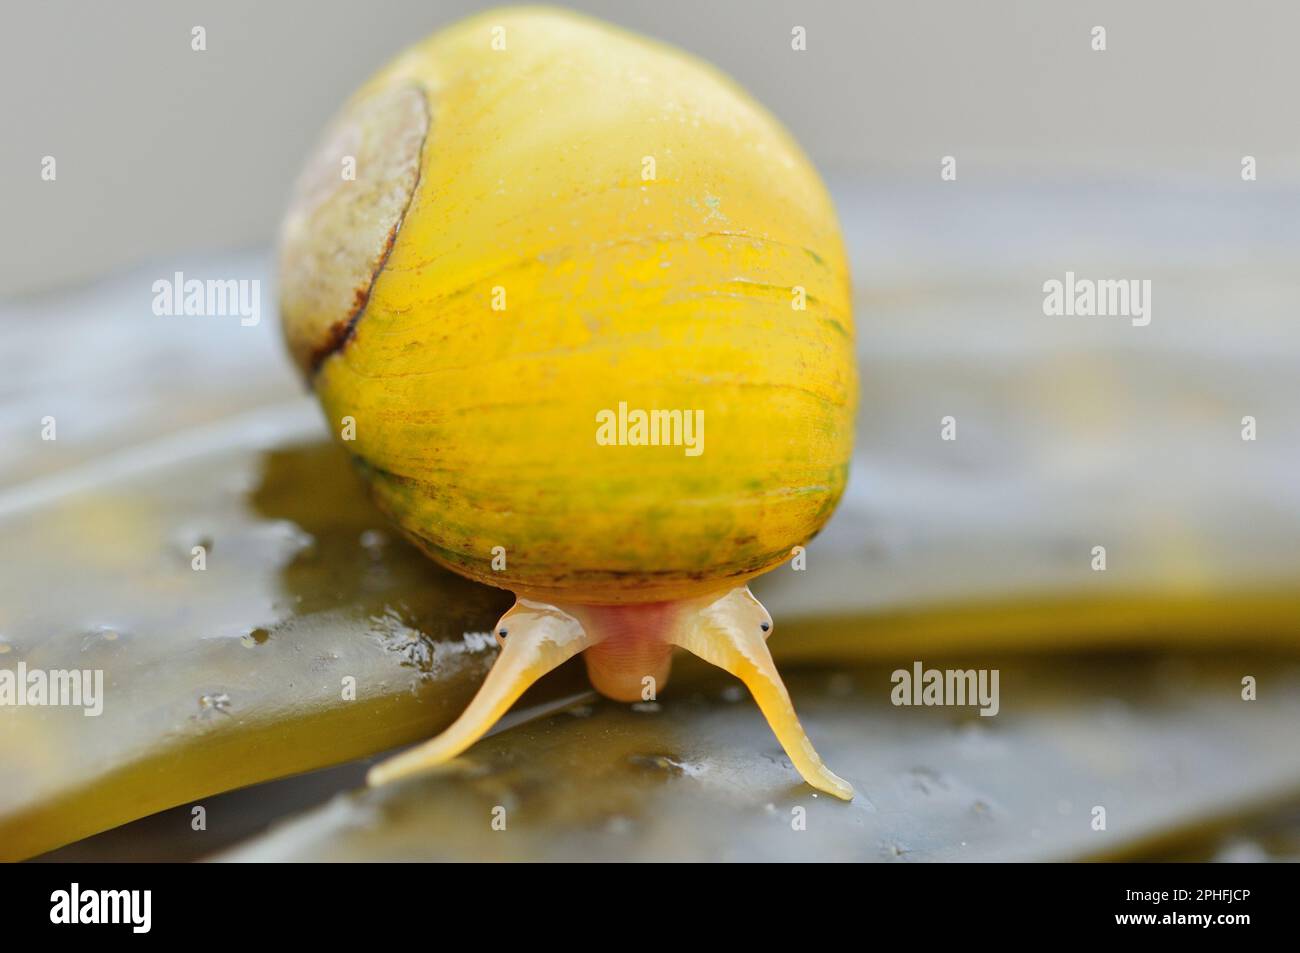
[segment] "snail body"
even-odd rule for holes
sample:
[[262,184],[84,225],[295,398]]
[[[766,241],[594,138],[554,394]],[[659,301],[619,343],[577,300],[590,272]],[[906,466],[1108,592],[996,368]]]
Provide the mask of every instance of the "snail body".
[[856,391],[848,271],[833,208],[813,168],[777,122],[728,80],[691,57],[585,18],[547,9],[495,10],[442,31],[398,57],[348,100],[300,180],[280,238],[281,316],[289,348],[337,432],[367,478],[379,507],[430,557],[466,577],[515,592],[518,601],[496,627],[502,653],[471,708],[443,735],[376,768],[371,780],[383,781],[454,756],[480,736],[536,677],[582,650],[596,689],[627,701],[664,686],[675,646],[697,653],[744,678],[805,779],[844,798],[852,790],[822,766],[800,728],[764,643],[773,623],[745,583],[783,562],[828,520],[846,482]]

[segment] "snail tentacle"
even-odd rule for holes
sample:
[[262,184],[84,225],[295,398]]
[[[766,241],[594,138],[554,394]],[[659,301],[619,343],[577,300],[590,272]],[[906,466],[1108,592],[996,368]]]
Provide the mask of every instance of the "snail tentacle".
[[829,770],[815,750],[799,721],[788,693],[766,645],[766,639],[772,628],[771,617],[746,586],[741,586],[685,616],[668,636],[672,643],[738,677],[747,687],[794,766],[808,784],[840,799],[851,800],[854,794],[852,786]]
[[534,682],[567,660],[599,641],[599,637],[591,635],[575,617],[555,606],[520,598],[498,623],[494,632],[502,648],[499,656],[473,700],[455,722],[442,733],[429,741],[382,762],[370,769],[366,781],[374,787],[425,771],[456,757],[484,735]]

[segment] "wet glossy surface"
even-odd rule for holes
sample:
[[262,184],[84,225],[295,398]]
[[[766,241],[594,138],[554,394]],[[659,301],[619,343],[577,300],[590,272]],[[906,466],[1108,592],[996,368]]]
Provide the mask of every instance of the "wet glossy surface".
[[[964,840],[989,856],[1082,856],[1225,822],[1265,801],[1299,793],[1293,676],[1300,626],[1298,239],[1283,227],[1261,233],[1278,197],[1263,205],[1199,207],[1187,194],[1157,200],[1044,192],[1037,204],[1010,206],[995,191],[934,208],[914,222],[918,200],[883,190],[841,202],[861,292],[863,410],[857,460],[845,504],[808,552],[808,570],[783,567],[754,586],[777,621],[770,647],[827,762],[865,793],[839,814],[797,782],[752,704],[721,676],[700,673],[696,699],[684,666],[653,712],[600,703],[583,716],[526,721],[469,751],[471,773],[363,796],[255,849],[280,856],[690,854],[694,842],[749,856],[958,857]],[[452,720],[480,682],[494,652],[486,633],[510,598],[436,569],[399,539],[368,502],[344,455],[328,443],[317,410],[300,394],[268,318],[258,328],[149,314],[148,280],[138,274],[96,289],[9,306],[0,404],[0,667],[102,668],[107,694],[104,715],[85,719],[77,709],[0,707],[0,857],[26,856],[176,804],[424,739]],[[1001,740],[998,759],[970,758],[952,713],[887,707],[887,671],[956,657],[976,667],[1006,666],[1002,715],[964,730]],[[1140,274],[1143,263],[1158,281],[1157,312],[1150,328],[1076,321],[1054,326],[1040,311],[1042,281],[1067,268]],[[1079,828],[1099,787],[1111,809],[1111,842]],[[557,673],[530,702],[567,698],[584,684],[580,668]],[[1163,665],[1208,669],[1151,695]],[[1178,784],[1153,786],[1159,751],[1175,751]],[[479,822],[499,802],[513,819],[509,838]],[[790,840],[790,808],[809,805],[809,830]],[[1243,673],[1260,677],[1260,702],[1237,701]],[[1086,661],[1060,652],[1107,646],[1121,651]],[[40,417],[59,417],[59,441],[41,441]],[[956,415],[959,440],[939,441],[940,417]],[[1254,414],[1258,442],[1242,442],[1239,418]],[[1146,223],[1120,242],[1123,210]],[[1104,574],[1089,566],[1092,545],[1107,546]],[[207,547],[207,570],[191,569],[192,546]],[[943,237],[975,234],[984,221],[988,244]],[[356,701],[343,700],[344,676],[357,678]],[[1059,221],[1084,222],[1074,237],[1059,234]]]
[[[650,711],[600,701],[484,741],[442,775],[339,798],[227,856],[237,860],[580,860],[815,860],[902,861],[1109,858],[1157,850],[1190,834],[1225,807],[1259,808],[1292,792],[1300,765],[1300,748],[1288,741],[1300,712],[1300,665],[1270,661],[1179,660],[1133,655],[1117,659],[1070,658],[1069,669],[1047,662],[1002,661],[1002,694],[1011,707],[992,719],[950,710],[894,708],[889,704],[890,672],[884,667],[801,671],[788,681],[802,718],[826,758],[858,789],[854,802],[844,803],[802,785],[750,701],[705,677]],[[1240,671],[1271,670],[1269,699],[1247,704],[1238,699]],[[1105,830],[1093,830],[1095,807],[1105,808]]]
[[[0,841],[7,856],[18,856],[197,796],[346,759],[420,738],[449,721],[472,695],[496,651],[488,631],[509,597],[442,572],[393,535],[369,503],[342,455],[327,444],[289,445],[272,450],[223,449],[7,519],[6,543],[25,555],[0,578],[6,667],[103,669],[106,695],[103,715],[85,718],[79,708],[0,708],[4,782],[0,788]],[[192,547],[206,546],[206,570],[193,570]],[[314,427],[312,416],[289,414],[282,424],[300,423]],[[347,679],[355,679],[354,702],[343,699]]]

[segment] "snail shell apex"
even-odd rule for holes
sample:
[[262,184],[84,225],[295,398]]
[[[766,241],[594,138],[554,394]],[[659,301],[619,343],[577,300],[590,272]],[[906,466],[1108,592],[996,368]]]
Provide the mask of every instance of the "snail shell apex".
[[[364,471],[379,504],[428,555],[464,576],[541,598],[593,604],[677,600],[745,581],[783,561],[827,521],[846,484],[856,390],[848,269],[832,205],[810,162],[776,120],[713,68],[675,50],[576,15],[532,8],[489,12],[436,34],[398,57],[347,103],[302,177],[281,237],[281,312],[288,347],[316,393],[336,434],[344,417],[355,419],[355,439],[344,444]],[[690,456],[679,446],[607,446],[597,442],[598,414],[620,407],[703,412],[703,452]],[[356,158],[355,182],[338,174],[346,156]]]

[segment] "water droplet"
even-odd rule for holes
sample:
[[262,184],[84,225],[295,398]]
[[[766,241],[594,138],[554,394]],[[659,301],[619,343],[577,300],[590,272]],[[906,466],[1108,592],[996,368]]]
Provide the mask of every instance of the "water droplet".
[[913,788],[923,794],[929,795],[942,790],[947,790],[949,786],[940,773],[932,769],[921,767],[911,769],[910,774]]
[[261,627],[257,627],[250,630],[248,633],[241,637],[242,644],[248,647],[254,647],[265,643],[270,638],[270,632],[266,629]]
[[359,539],[360,544],[367,552],[376,557],[382,554],[382,550],[388,544],[388,536],[380,530],[369,529],[361,533]]
[[720,695],[723,701],[730,703],[736,703],[742,701],[745,696],[744,690],[739,685],[728,685],[723,688]]
[[85,633],[82,638],[81,651],[87,651],[102,647],[109,647],[122,640],[123,634],[120,628],[112,625],[100,625]]
[[628,757],[628,762],[635,767],[672,774],[682,774],[680,763],[668,755],[654,754],[648,755],[636,754]]
[[630,765],[644,772],[676,777],[684,776],[691,777],[697,777],[704,773],[704,765],[684,761],[671,755],[661,754],[635,754],[628,756],[627,760]]
[[415,669],[423,675],[428,675],[434,670],[438,661],[438,650],[441,645],[446,652],[445,643],[437,643],[429,636],[406,622],[400,609],[389,606],[383,613],[371,616],[369,620],[371,632],[378,636],[385,649],[399,656],[399,664]]
[[288,520],[275,520],[257,526],[252,533],[253,540],[261,551],[277,553],[277,562],[287,565],[291,562],[306,562],[316,560],[320,554],[317,538],[297,524]]
[[231,698],[227,693],[222,692],[201,695],[198,701],[201,712],[206,714],[213,712],[227,713],[231,705]]

